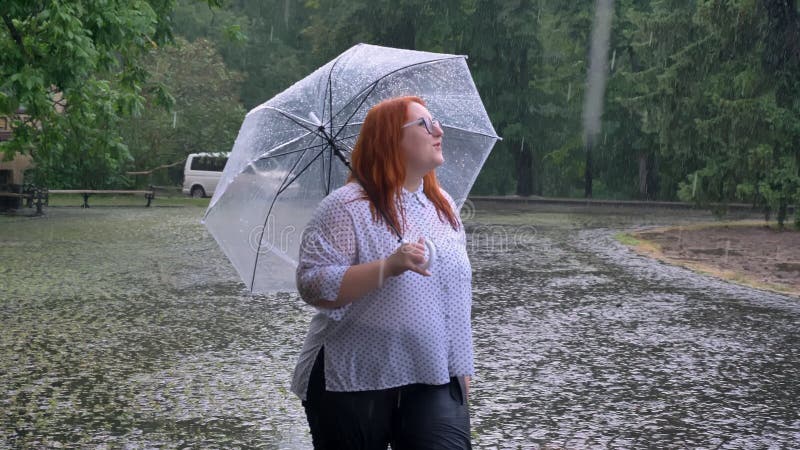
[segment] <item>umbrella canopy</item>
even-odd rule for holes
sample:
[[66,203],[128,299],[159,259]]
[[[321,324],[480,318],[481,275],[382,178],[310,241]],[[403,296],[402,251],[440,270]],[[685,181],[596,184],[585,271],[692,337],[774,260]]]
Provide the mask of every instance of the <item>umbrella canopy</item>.
[[296,290],[295,275],[301,234],[321,199],[345,182],[350,170],[342,161],[348,159],[368,110],[382,100],[400,95],[414,95],[424,98],[431,113],[441,121],[445,134],[442,147],[445,162],[436,171],[440,183],[460,208],[497,138],[468,69],[465,56],[432,53],[358,44],[273,98],[250,111],[245,118],[217,187],[202,221],[225,253],[248,288],[255,293]]

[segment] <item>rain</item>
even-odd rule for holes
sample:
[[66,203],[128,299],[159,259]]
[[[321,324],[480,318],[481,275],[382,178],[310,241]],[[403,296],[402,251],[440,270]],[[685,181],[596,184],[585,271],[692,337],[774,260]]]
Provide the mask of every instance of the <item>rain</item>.
[[[113,4],[86,9],[71,1],[35,7],[22,0],[9,0],[0,40],[0,248],[0,448],[313,448],[306,412],[290,384],[315,310],[300,297],[295,283],[301,237],[320,202],[353,173],[347,165],[369,106],[396,95],[420,95],[442,127],[444,163],[435,174],[460,210],[472,272],[471,326],[475,365],[468,402],[472,446],[479,449],[634,448],[795,448],[800,446],[800,162],[800,3],[780,0],[628,3],[610,0],[573,3],[543,1],[394,2],[257,0]],[[193,179],[186,155],[210,151],[224,163],[210,185]]]

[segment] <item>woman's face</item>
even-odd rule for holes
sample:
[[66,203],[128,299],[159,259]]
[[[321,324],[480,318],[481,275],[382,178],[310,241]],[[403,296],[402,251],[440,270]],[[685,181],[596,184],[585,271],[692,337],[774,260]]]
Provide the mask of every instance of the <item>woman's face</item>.
[[406,167],[409,175],[423,176],[443,163],[442,144],[443,131],[440,126],[432,125],[430,134],[420,119],[425,118],[430,122],[432,117],[429,111],[423,106],[415,102],[411,102],[407,108],[406,122],[416,122],[403,128],[400,146],[406,158]]

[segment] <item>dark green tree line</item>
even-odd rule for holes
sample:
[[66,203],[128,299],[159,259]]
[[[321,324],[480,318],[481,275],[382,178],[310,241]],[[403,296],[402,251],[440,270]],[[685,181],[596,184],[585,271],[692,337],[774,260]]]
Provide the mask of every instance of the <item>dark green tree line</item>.
[[175,5],[173,0],[143,0],[128,2],[96,0],[53,1],[45,0],[5,0],[0,5],[2,24],[0,35],[0,114],[15,117],[13,139],[0,144],[0,150],[6,158],[17,152],[33,154],[36,165],[34,181],[53,187],[97,187],[117,185],[125,182],[122,175],[124,167],[130,160],[130,154],[119,133],[119,123],[123,117],[140,114],[144,106],[144,94],[149,92],[158,98],[168,98],[160,85],[148,83],[148,73],[140,64],[140,57],[147,50],[167,44],[172,38],[170,14]]
[[[210,120],[205,110],[257,106],[357,42],[466,55],[473,75],[502,141],[495,147],[473,189],[474,194],[582,196],[587,167],[582,112],[595,1],[564,2],[537,0],[447,0],[435,3],[418,0],[305,0],[229,0],[212,9],[207,2],[180,1],[176,4],[141,2],[100,11],[93,2],[41,3],[11,1],[0,12],[12,24],[1,38],[5,82],[0,87],[0,104],[7,113],[23,103],[43,125],[23,129],[17,142],[5,146],[6,151],[35,148],[44,162],[52,155],[76,168],[86,159],[99,161],[98,179],[111,184],[122,168],[140,168],[177,157],[190,150],[216,150],[230,145],[239,125],[224,120],[210,136],[195,131],[199,123]],[[601,131],[593,145],[593,197],[693,201],[699,204],[745,202],[764,208],[782,221],[800,198],[800,24],[797,0],[616,0],[613,20]],[[180,62],[198,44],[219,76],[193,78],[191,66]],[[224,102],[214,105],[181,88],[182,83],[209,85]],[[73,115],[52,118],[53,86],[68,95]],[[186,38],[181,50],[164,50],[171,31]],[[108,19],[135,38],[132,43],[106,30]],[[130,121],[140,133],[119,124],[123,114],[142,116]],[[157,107],[162,103],[174,109],[142,113],[144,107]],[[42,15],[59,17],[58,27],[48,26]],[[173,127],[170,119],[176,113],[185,119]],[[26,33],[42,42],[16,39]],[[82,52],[93,41],[98,50]],[[69,60],[61,67],[53,61]],[[43,35],[36,30],[55,30]]]

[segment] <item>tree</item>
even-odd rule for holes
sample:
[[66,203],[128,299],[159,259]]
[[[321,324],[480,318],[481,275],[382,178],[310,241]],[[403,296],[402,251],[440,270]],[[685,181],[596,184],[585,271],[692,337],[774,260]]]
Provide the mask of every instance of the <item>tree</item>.
[[538,165],[536,137],[538,129],[533,125],[540,122],[540,113],[530,105],[534,104],[535,90],[531,83],[534,72],[534,63],[540,59],[541,48],[538,38],[539,25],[537,19],[538,10],[530,0],[503,2],[492,0],[478,0],[469,18],[468,36],[463,50],[470,55],[470,65],[477,85],[483,96],[487,110],[504,141],[497,144],[495,151],[504,152],[512,157],[513,170],[508,170],[516,181],[515,192],[519,195],[528,196],[536,192]]
[[[131,158],[117,131],[120,117],[141,113],[144,103],[143,93],[161,90],[158,85],[148,85],[146,72],[138,60],[144,50],[167,44],[171,40],[170,16],[174,0],[136,0],[128,2],[96,0],[4,0],[0,7],[4,30],[0,35],[0,114],[9,115],[22,108],[26,119],[14,122],[14,137],[0,145],[0,151],[11,156],[17,151],[32,154],[37,165],[35,181],[49,186],[100,187],[119,183],[120,166]],[[207,0],[208,4],[216,4],[218,0]]]
[[674,5],[662,11],[659,4],[640,0],[623,0],[616,2],[616,15],[612,29],[609,84],[604,113],[604,129],[596,162],[596,173],[605,183],[607,190],[606,195],[616,195],[626,198],[655,199],[672,199],[675,195],[676,186],[664,182],[671,167],[659,152],[658,135],[647,128],[648,114],[658,96],[669,94],[658,92],[655,75],[672,50],[675,41],[670,34],[682,40],[692,12],[684,5]]
[[530,108],[536,112],[536,116],[528,118],[527,123],[533,133],[530,140],[538,149],[536,158],[539,162],[537,176],[540,181],[538,195],[573,196],[582,191],[586,170],[581,121],[581,115],[588,63],[589,35],[591,30],[593,2],[584,0],[579,2],[540,4],[536,19],[539,24],[537,37],[542,49],[536,60],[532,61],[533,71],[530,81],[532,95],[527,101]]
[[624,76],[630,81],[625,97],[618,101],[639,117],[640,129],[655,136],[661,154],[668,163],[661,165],[663,175],[677,183],[678,198],[699,203],[745,201],[779,211],[779,222],[783,222],[788,204],[797,200],[800,117],[798,113],[797,50],[796,40],[786,39],[798,35],[797,5],[781,1],[764,0],[758,4],[746,1],[720,1],[703,2],[693,5],[670,1],[656,2],[649,14],[631,13],[631,19],[635,24],[634,39],[655,46],[654,50],[636,54],[643,67]]
[[[204,38],[189,42],[179,36],[174,45],[151,51],[142,61],[143,68],[148,71],[153,82],[162,84],[175,99],[172,108],[148,107],[141,116],[132,118],[121,125],[123,138],[133,158],[131,170],[140,171],[181,160],[193,152],[213,152],[230,150],[246,112],[238,100],[239,85],[242,79],[241,75],[228,69],[213,44]],[[180,170],[173,170],[171,179],[164,172],[156,173],[150,181],[156,183],[180,183]],[[146,95],[147,105],[159,103],[152,95]]]

